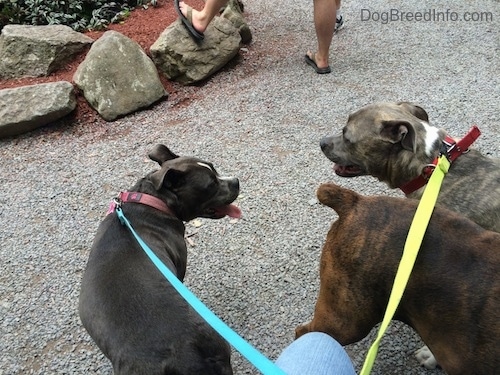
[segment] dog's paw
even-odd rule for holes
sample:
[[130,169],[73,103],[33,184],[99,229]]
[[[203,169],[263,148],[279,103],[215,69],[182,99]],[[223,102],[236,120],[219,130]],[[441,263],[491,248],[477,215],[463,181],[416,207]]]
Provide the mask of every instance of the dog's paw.
[[423,347],[419,349],[415,352],[415,356],[419,363],[421,365],[428,369],[435,369],[437,366],[437,362],[434,356],[427,346],[423,346]]
[[297,339],[301,336],[309,332],[309,324],[304,324],[296,327],[295,332],[295,339]]

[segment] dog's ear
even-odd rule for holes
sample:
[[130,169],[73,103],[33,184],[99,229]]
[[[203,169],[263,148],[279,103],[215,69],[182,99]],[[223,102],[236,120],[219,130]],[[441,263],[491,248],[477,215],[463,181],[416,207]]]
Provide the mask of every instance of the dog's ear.
[[164,168],[152,173],[150,176],[150,180],[152,181],[154,188],[158,191],[163,187],[170,189],[180,185],[184,183],[184,172],[171,168]]
[[178,156],[168,149],[165,145],[159,144],[158,143],[148,155],[151,160],[155,161],[159,164],[161,165],[166,161],[178,158]]
[[388,140],[393,143],[401,143],[402,147],[407,150],[414,152],[416,151],[416,133],[414,128],[410,122],[402,120],[387,120],[382,122],[382,129],[380,133],[382,137]]
[[398,106],[402,107],[405,111],[422,120],[428,123],[429,121],[428,115],[426,111],[423,108],[412,103],[406,102],[400,102],[399,101]]

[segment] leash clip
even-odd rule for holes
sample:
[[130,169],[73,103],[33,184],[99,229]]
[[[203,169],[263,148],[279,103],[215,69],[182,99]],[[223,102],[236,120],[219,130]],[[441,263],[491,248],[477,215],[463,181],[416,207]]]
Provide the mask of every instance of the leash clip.
[[112,204],[114,205],[115,209],[118,209],[122,207],[122,204],[123,202],[119,196],[114,198]]
[[442,156],[444,155],[448,161],[451,161],[451,151],[455,148],[457,144],[455,143],[451,144],[447,142],[443,141],[441,144],[440,149],[440,155],[438,156]]
[[114,198],[113,199],[110,203],[108,209],[106,213],[106,215],[116,212],[117,209],[121,209],[122,203],[123,203],[120,197],[120,196]]
[[114,212],[116,213],[120,223],[125,226],[127,225],[127,222],[125,217],[123,213],[122,206],[122,200],[117,197],[118,198],[114,198],[112,203],[114,206]]

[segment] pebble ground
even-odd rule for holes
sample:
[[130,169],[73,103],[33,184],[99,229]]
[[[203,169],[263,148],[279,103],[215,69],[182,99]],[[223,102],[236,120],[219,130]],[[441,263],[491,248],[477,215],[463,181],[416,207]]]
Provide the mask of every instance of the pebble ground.
[[[432,123],[459,138],[475,123],[483,132],[475,146],[487,155],[499,157],[499,2],[488,0],[478,4],[456,0],[438,6],[435,2],[410,0],[402,4],[378,0],[342,4],[347,27],[334,37],[331,50],[332,74],[319,76],[302,59],[307,49],[316,49],[311,1],[288,0],[246,1],[246,13],[255,41],[241,52],[239,61],[202,85],[187,105],[168,100],[149,109],[97,128],[74,124],[58,124],[19,137],[0,141],[0,229],[2,271],[0,275],[0,375],[27,374],[112,374],[111,367],[81,326],[77,312],[79,285],[96,229],[111,199],[156,166],[145,157],[152,146],[160,141],[179,154],[198,156],[214,163],[222,175],[238,176],[241,181],[241,194],[237,202],[245,214],[242,220],[197,221],[187,225],[190,245],[186,284],[229,325],[272,360],[292,341],[295,326],[311,318],[318,288],[318,259],[326,233],[336,214],[316,202],[315,191],[321,182],[333,181],[365,194],[402,195],[371,178],[341,179],[333,174],[331,164],[321,153],[318,139],[342,128],[349,113],[373,101],[413,101],[428,111]],[[401,324],[393,323],[383,342],[372,374],[438,375],[444,372],[419,367],[412,353],[422,345],[418,335]],[[431,21],[381,21],[392,8],[402,12],[441,12],[449,18]],[[363,341],[346,347],[358,371],[375,331]],[[236,375],[257,373],[238,353],[232,355]],[[453,21],[455,16],[461,19],[466,13],[489,12],[493,20]]]

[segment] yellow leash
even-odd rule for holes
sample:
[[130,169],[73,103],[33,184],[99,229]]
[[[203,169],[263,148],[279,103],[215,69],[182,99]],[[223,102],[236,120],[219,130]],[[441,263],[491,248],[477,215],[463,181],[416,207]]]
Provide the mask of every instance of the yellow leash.
[[431,216],[445,175],[449,171],[450,163],[444,154],[438,160],[435,169],[430,178],[418,206],[408,234],[403,253],[394,281],[393,287],[385,314],[376,338],[369,350],[362,369],[359,375],[369,375],[372,368],[377,354],[380,341],[393,317],[401,299],[408,281]]

